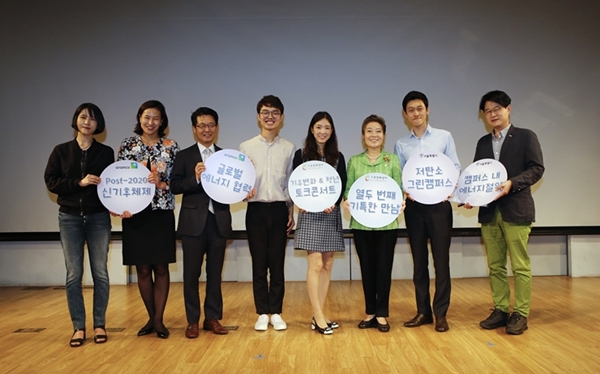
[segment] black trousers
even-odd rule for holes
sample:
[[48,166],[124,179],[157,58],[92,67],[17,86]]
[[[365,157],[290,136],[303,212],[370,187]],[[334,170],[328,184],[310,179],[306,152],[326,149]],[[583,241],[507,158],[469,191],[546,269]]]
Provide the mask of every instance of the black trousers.
[[288,209],[285,202],[274,202],[270,203],[252,202],[248,204],[246,216],[246,227],[250,251],[252,258],[253,290],[256,312],[258,314],[281,314],[285,289],[284,266],[287,236]]
[[390,230],[372,231],[352,229],[353,233],[355,245],[360,263],[362,282],[365,301],[365,313],[369,315],[373,314],[377,317],[389,317],[389,301],[391,285],[391,277],[395,246],[397,239],[397,229]]
[[226,240],[219,232],[213,213],[208,213],[206,225],[201,235],[197,236],[182,236],[183,260],[184,299],[187,323],[198,323],[200,316],[199,280],[203,261],[206,254],[206,294],[204,304],[205,319],[222,319],[223,303],[221,284],[222,270],[225,256]]
[[435,270],[435,292],[433,302],[433,312],[436,316],[445,317],[450,303],[451,285],[449,257],[449,253],[451,242],[451,231],[453,222],[452,209],[450,202],[443,202],[433,205],[426,205],[407,199],[404,215],[414,264],[414,271],[413,280],[415,287],[415,292],[417,308],[417,312],[432,317],[432,309],[430,295],[430,282],[428,266],[429,255],[428,248],[428,240],[430,241]]

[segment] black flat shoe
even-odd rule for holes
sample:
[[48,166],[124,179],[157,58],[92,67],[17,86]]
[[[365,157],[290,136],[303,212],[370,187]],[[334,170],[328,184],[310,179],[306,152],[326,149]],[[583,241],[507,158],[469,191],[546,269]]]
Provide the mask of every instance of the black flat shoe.
[[169,330],[167,330],[166,327],[164,331],[156,331],[157,336],[162,339],[166,339],[168,338],[170,334]]
[[[86,330],[84,329],[75,329],[71,339],[69,343],[70,347],[80,347],[84,344],[86,337]],[[83,338],[73,338],[78,331],[83,331],[84,335],[83,334]]]
[[358,324],[358,328],[361,329],[373,328],[377,327],[377,322],[375,317],[373,317],[373,318],[367,321],[363,320]]
[[151,334],[155,332],[155,330],[153,326],[144,326],[143,328],[138,331],[137,336],[143,336]]
[[104,325],[100,325],[102,326],[94,326],[94,332],[96,329],[100,329],[104,330],[105,334],[95,334],[94,337],[94,343],[98,344],[102,344],[107,342],[108,338],[107,333],[106,335],[106,330]]
[[[376,321],[377,327],[377,329],[381,332],[389,332],[390,330],[390,325],[386,320],[386,323],[384,324],[382,324]],[[375,318],[374,318],[375,320],[377,319]]]
[[314,330],[315,330],[321,334],[326,335],[334,334],[332,328],[328,325],[327,327],[323,328],[320,327],[316,322],[314,318],[313,319],[311,324],[311,328]]

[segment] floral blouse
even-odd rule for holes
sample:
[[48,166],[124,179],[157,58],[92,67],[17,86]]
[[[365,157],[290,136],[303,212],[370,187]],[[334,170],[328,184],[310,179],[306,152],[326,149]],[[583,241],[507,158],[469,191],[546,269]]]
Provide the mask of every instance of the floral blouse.
[[[137,135],[132,137],[124,139],[121,144],[118,153],[118,160],[132,160],[143,164],[147,167],[150,160],[152,171],[157,171],[159,175],[160,181],[168,183],[170,182],[172,170],[176,154],[179,150],[178,144],[173,140],[165,138],[160,138],[158,142],[152,146],[144,145],[141,136]],[[170,190],[163,190],[157,188],[151,204],[153,210],[174,210],[175,206],[175,201],[174,196]]]

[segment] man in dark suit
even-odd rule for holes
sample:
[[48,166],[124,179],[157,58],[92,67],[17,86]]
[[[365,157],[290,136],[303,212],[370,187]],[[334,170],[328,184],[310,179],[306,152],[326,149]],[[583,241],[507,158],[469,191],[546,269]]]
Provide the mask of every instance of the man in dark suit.
[[[493,329],[506,326],[506,333],[516,335],[522,334],[528,327],[527,320],[530,309],[532,282],[530,262],[527,246],[532,223],[535,219],[535,209],[530,187],[542,177],[544,170],[542,152],[537,136],[532,130],[514,127],[510,122],[511,100],[507,94],[501,91],[490,91],[482,97],[479,108],[483,112],[486,122],[493,128],[492,133],[481,138],[477,144],[474,161],[486,158],[493,158],[500,161],[507,169],[508,179],[496,189],[502,191],[493,202],[484,207],[480,207],[478,217],[482,226],[481,231],[487,255],[494,309],[488,318],[480,322],[480,326],[485,329]],[[510,315],[510,290],[506,266],[508,253],[511,260],[511,266],[514,276],[515,304]]]
[[198,286],[204,255],[206,255],[206,293],[204,307],[205,317],[202,329],[218,334],[227,334],[228,330],[218,322],[222,317],[223,303],[221,289],[221,275],[225,257],[226,237],[232,233],[230,206],[211,200],[200,183],[202,174],[206,168],[204,163],[211,154],[221,149],[213,143],[218,133],[218,114],[210,108],[200,107],[191,116],[193,131],[197,139],[197,143],[177,154],[172,171],[171,189],[174,194],[183,194],[177,232],[182,239],[184,276],[184,296],[186,316],[188,323],[185,334],[188,339],[196,338],[199,334],[200,302]]

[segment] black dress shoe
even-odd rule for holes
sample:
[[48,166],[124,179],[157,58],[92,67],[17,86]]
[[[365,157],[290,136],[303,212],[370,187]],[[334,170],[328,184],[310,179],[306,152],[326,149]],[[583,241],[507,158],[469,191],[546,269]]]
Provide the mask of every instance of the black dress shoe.
[[359,329],[374,328],[378,325],[375,317],[371,318],[373,319],[367,321],[363,320],[358,324],[358,327]]
[[155,330],[153,326],[145,326],[139,330],[137,334],[137,336],[143,336],[148,335],[155,332]]
[[424,314],[418,313],[414,318],[404,323],[404,326],[412,328],[413,327],[418,327],[425,324],[432,324],[433,320],[432,316],[425,316]]
[[445,317],[436,317],[435,328],[436,331],[441,332],[445,332],[449,330],[449,326]]
[[[386,323],[384,324],[382,324],[377,321],[376,320],[377,325],[377,329],[381,332],[389,332],[390,330],[390,325],[386,320]],[[375,320],[377,319],[375,318],[374,318]]]

